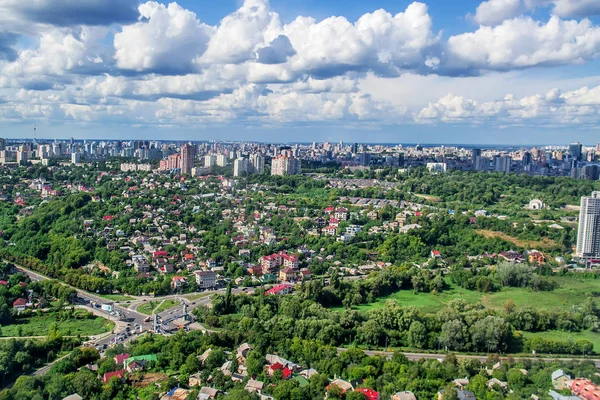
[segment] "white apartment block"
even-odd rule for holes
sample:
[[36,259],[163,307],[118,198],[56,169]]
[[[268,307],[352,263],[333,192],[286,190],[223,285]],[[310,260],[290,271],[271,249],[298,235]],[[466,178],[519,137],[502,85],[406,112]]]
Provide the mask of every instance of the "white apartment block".
[[576,256],[583,259],[600,259],[600,191],[594,191],[591,196],[581,197],[581,206],[579,219],[578,234],[576,252]]
[[208,168],[213,167],[216,165],[216,156],[212,155],[206,155],[204,158],[204,166]]
[[226,156],[222,154],[218,154],[216,157],[216,162],[217,166],[222,167],[223,167],[227,166],[228,162],[228,160]]
[[234,177],[238,177],[248,173],[248,168],[249,166],[248,159],[243,158],[239,158],[234,161]]
[[272,159],[271,175],[278,175],[282,176],[285,175],[289,175],[300,174],[301,170],[301,161],[295,157],[283,156],[279,156]]

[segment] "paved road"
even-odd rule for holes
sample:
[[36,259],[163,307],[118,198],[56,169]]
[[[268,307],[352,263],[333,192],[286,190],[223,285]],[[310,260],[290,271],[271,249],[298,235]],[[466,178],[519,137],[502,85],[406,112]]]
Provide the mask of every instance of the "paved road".
[[70,355],[70,353],[68,354],[63,356],[54,360],[54,361],[39,369],[30,374],[36,376],[43,375],[47,373],[54,364],[66,358]]
[[[538,357],[523,357],[508,356],[499,358],[504,361],[511,359],[514,360],[527,360],[548,362],[557,361],[593,361],[597,368],[600,368],[600,359],[590,358],[560,358]],[[447,355],[444,353],[403,353],[409,360],[413,361],[423,359],[433,359],[437,360],[442,359]],[[363,352],[369,356],[382,356],[387,358],[391,358],[394,352],[387,351],[363,350]],[[454,354],[459,359],[475,359],[483,362],[487,361],[488,356],[466,355]],[[349,350],[346,348],[337,348],[338,354]]]

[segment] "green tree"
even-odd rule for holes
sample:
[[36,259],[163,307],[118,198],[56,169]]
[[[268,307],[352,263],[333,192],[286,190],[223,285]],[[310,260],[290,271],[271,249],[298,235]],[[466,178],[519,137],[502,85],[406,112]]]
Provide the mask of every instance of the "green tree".
[[419,348],[424,348],[427,342],[427,329],[422,323],[418,321],[414,321],[410,326],[408,333],[408,342],[409,346]]

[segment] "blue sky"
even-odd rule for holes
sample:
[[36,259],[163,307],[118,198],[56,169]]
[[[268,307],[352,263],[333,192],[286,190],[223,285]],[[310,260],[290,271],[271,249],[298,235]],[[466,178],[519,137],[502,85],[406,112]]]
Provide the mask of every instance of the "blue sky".
[[40,137],[193,139],[202,140],[319,141],[334,140],[377,142],[558,144],[577,140],[591,144],[597,141],[600,118],[600,2],[593,0],[392,1],[332,0],[180,0],[176,3],[129,0],[40,0],[33,4],[16,0],[4,0],[0,6],[0,133],[6,137],[30,137],[35,122]]

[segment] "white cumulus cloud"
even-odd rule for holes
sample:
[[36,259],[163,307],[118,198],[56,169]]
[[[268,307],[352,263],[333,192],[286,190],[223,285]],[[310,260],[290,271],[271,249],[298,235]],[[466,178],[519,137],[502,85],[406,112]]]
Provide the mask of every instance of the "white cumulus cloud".
[[496,27],[482,26],[474,32],[462,34],[450,37],[447,44],[449,63],[453,67],[464,68],[499,70],[505,70],[541,66],[548,66],[581,63],[596,58],[600,53],[600,27],[595,27],[590,20],[574,21],[565,21],[553,15],[545,25],[528,17],[521,17],[505,21]]
[[213,31],[213,28],[199,21],[195,13],[183,8],[176,3],[171,3],[167,6],[152,1],[141,5],[139,9],[142,19],[133,25],[124,26],[122,32],[116,34],[114,39],[115,57],[118,68],[139,71],[157,71],[165,73],[177,73],[188,72],[192,70],[192,60],[206,49],[207,43]]
[[517,16],[522,12],[523,7],[521,0],[489,0],[483,2],[477,7],[475,15],[473,16],[473,20],[480,25],[496,25],[507,19],[513,18]]

